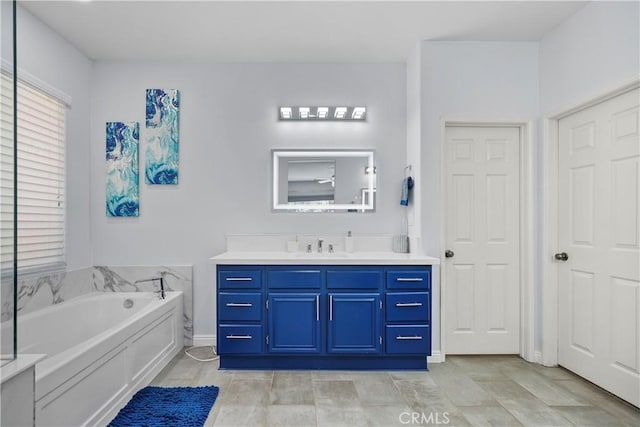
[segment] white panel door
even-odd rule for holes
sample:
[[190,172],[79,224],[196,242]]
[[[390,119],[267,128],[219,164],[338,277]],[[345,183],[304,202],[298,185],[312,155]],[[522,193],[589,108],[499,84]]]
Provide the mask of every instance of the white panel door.
[[566,261],[559,261],[559,363],[569,369],[636,405],[640,405],[640,191],[639,91],[635,90],[559,120],[559,173],[558,252],[569,255]]
[[446,181],[445,248],[454,255],[446,258],[445,349],[447,354],[519,354],[520,299],[519,268],[519,159],[520,130],[516,127],[447,127],[445,155]]

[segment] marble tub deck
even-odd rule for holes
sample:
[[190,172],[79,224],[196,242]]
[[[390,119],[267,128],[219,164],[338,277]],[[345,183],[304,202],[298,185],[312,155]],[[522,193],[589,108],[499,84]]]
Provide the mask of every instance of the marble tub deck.
[[[516,356],[449,356],[446,363],[430,365],[430,371],[377,372],[345,371],[219,371],[217,362],[198,362],[181,353],[154,379],[152,385],[169,386],[218,385],[220,394],[207,419],[206,426],[380,426],[437,425],[462,426],[619,426],[638,427],[640,423],[640,410],[622,401],[563,368],[547,368],[527,362]],[[411,424],[411,416],[421,417]]]

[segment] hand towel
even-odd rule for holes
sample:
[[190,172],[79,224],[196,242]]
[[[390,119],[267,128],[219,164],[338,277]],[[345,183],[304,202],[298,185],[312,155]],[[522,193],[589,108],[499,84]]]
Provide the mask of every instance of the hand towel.
[[406,177],[402,180],[401,191],[401,198],[400,203],[403,207],[408,205],[409,197],[409,179],[410,178]]

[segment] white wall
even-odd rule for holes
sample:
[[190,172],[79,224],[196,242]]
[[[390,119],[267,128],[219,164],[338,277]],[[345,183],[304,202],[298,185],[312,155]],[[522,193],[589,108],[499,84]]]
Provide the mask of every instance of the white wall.
[[30,74],[72,98],[71,108],[67,110],[66,188],[67,192],[66,227],[66,255],[68,270],[92,266],[90,220],[90,187],[88,178],[90,174],[89,140],[90,118],[90,80],[92,68],[92,62],[76,49],[19,5],[17,13],[18,69]]
[[[442,120],[475,120],[479,121],[530,120],[538,117],[538,43],[458,42],[423,42],[421,48],[421,152],[421,182],[419,182],[423,203],[422,214],[422,239],[428,255],[439,257],[444,249],[440,236],[443,223],[440,213],[442,200],[441,187],[441,160]],[[440,268],[434,268],[433,301],[433,345],[435,352],[440,350]]]
[[602,94],[640,75],[640,3],[636,1],[617,2],[594,2],[590,3],[542,39],[540,43],[540,93],[541,113],[546,116],[557,113],[575,106],[591,98]]
[[[215,328],[214,270],[207,259],[225,250],[225,233],[347,233],[397,233],[402,212],[399,191],[406,154],[406,93],[404,64],[205,64],[95,63],[92,85],[91,122],[91,194],[93,263],[97,265],[194,264],[194,334],[214,334]],[[372,214],[295,214],[271,212],[270,149],[275,148],[375,148],[378,174],[378,210]],[[140,183],[140,218],[107,218],[105,214],[105,121],[141,121],[141,173],[144,162],[144,134],[145,92],[146,88],[177,88],[181,90],[180,131],[180,173],[178,186],[151,186]],[[316,105],[366,105],[368,120],[362,123],[277,122],[277,107],[281,105],[301,105],[307,103]]]
[[[407,73],[407,140],[406,144],[407,156],[407,163],[412,166],[411,174],[418,186],[414,188],[411,200],[407,208],[407,216],[409,228],[409,235],[413,237],[421,237],[422,233],[422,222],[421,159],[421,56],[421,43],[417,43],[409,54],[406,65]],[[420,248],[412,248],[411,251],[418,249],[419,252],[424,250],[420,241]]]

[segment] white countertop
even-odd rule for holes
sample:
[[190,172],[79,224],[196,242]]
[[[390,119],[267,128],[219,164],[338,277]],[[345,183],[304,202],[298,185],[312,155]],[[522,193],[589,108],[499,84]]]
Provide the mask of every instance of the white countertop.
[[325,253],[283,252],[275,251],[253,252],[239,251],[235,252],[226,252],[208,259],[212,264],[260,264],[283,265],[309,264],[320,265],[435,265],[440,264],[440,259],[424,255],[387,252],[359,252],[349,253],[345,252]]
[[37,364],[40,361],[46,358],[46,354],[18,354],[16,358],[0,367],[0,378],[3,383],[8,380],[16,376]]

